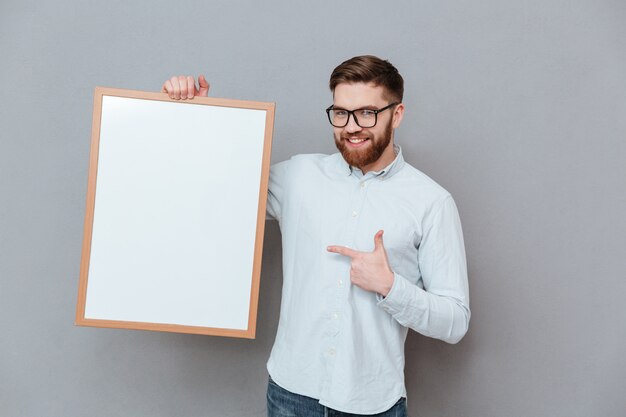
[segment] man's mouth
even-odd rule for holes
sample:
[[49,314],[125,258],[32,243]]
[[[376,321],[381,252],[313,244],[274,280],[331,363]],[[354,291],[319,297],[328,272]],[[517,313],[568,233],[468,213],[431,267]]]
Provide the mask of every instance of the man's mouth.
[[369,139],[366,137],[344,137],[344,141],[345,140],[351,144],[356,145],[361,144]]

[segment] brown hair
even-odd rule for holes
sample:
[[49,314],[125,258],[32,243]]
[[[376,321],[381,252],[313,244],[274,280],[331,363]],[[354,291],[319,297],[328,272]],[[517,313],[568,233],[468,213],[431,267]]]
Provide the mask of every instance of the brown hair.
[[329,83],[330,90],[334,93],[336,86],[343,83],[355,83],[359,82],[368,83],[383,87],[392,100],[401,102],[403,98],[404,84],[403,79],[396,68],[389,61],[370,55],[357,56],[345,61],[335,68],[331,75]]

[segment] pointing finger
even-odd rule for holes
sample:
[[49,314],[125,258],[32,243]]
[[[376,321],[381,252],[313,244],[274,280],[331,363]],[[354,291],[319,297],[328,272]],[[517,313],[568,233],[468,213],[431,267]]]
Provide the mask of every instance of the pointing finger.
[[330,252],[337,253],[344,256],[349,256],[347,257],[353,258],[359,255],[360,253],[361,252],[342,246],[330,246],[326,249]]

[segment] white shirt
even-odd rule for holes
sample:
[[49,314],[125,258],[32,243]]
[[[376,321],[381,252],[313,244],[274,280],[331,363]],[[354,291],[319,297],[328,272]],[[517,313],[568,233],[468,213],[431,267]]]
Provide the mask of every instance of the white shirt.
[[[278,220],[282,233],[283,255],[283,286],[280,318],[275,342],[267,365],[269,373],[276,383],[289,391],[317,399],[321,404],[340,411],[359,414],[374,414],[387,410],[406,394],[404,379],[404,344],[409,327],[422,334],[452,343],[458,342],[467,331],[470,317],[466,261],[460,221],[456,207],[450,194],[423,173],[404,162],[400,148],[396,147],[397,158],[382,171],[362,174],[360,170],[349,166],[340,154],[326,155],[299,155],[271,167],[267,213]],[[389,262],[394,274],[394,285],[386,297],[364,290],[350,283],[350,258],[326,251],[328,245],[342,245],[361,251],[373,251],[375,233],[381,228]]]

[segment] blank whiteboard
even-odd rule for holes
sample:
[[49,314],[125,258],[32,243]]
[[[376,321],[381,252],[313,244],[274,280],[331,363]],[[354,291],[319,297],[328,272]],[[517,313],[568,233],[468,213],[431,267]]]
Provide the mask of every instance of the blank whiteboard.
[[255,334],[266,202],[275,104],[199,97],[185,101],[173,101],[165,94],[103,88],[97,87],[95,93],[89,177],[76,321],[77,325],[176,332],[254,338]]

